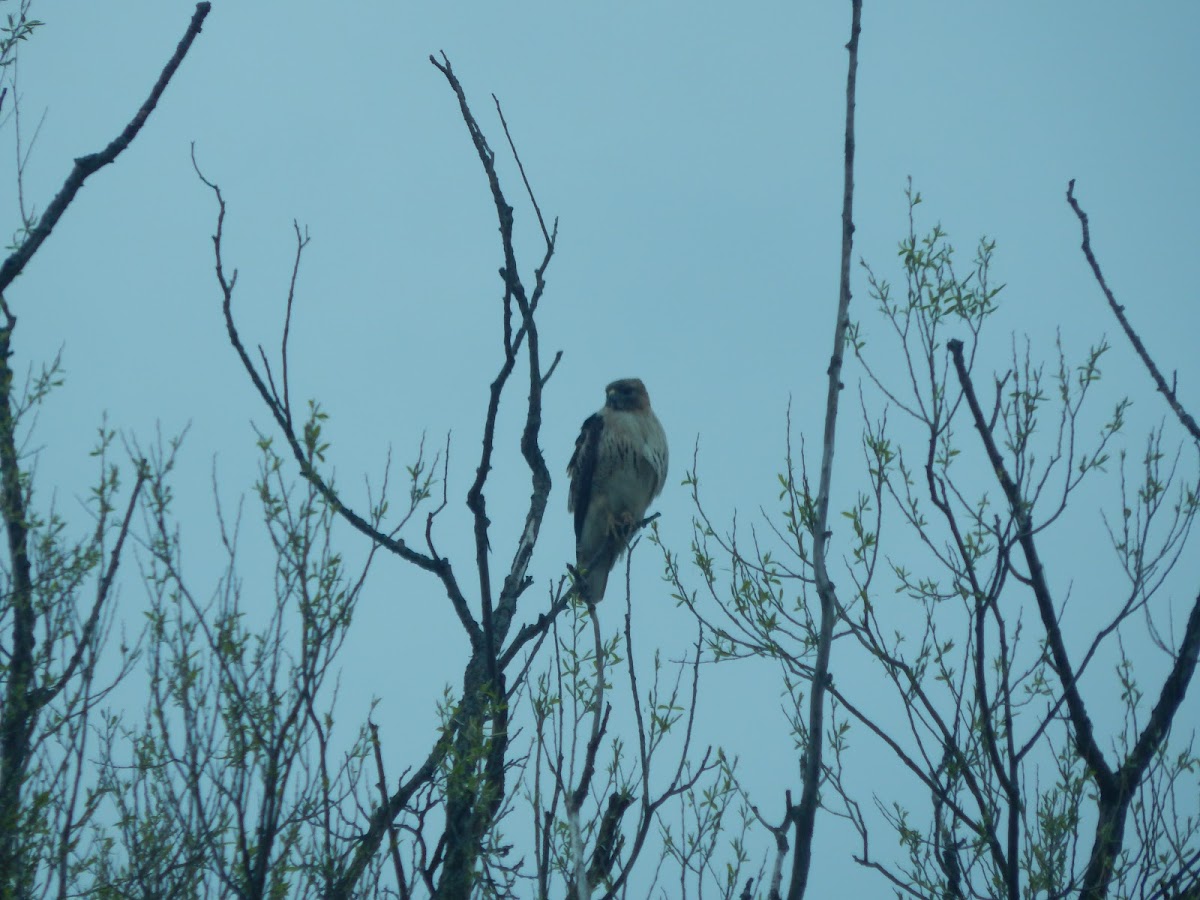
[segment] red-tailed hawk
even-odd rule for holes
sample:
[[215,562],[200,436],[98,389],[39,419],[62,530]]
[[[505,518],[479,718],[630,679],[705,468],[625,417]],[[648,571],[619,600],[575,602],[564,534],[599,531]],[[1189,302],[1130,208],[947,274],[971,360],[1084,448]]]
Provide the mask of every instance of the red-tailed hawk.
[[567,470],[570,480],[568,510],[574,513],[578,568],[583,576],[582,595],[593,603],[603,598],[610,570],[623,553],[635,528],[642,520],[651,501],[662,491],[668,468],[668,446],[663,428],[651,409],[647,391],[640,379],[621,379],[606,386],[606,405],[584,422]]

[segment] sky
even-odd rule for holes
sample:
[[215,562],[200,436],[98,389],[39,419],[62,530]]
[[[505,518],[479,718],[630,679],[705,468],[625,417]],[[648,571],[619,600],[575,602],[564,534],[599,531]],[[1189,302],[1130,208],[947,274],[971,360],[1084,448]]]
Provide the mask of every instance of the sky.
[[[543,212],[559,219],[559,240],[539,321],[544,348],[564,355],[545,395],[543,446],[555,483],[532,575],[537,599],[574,554],[563,472],[581,421],[602,403],[604,384],[618,377],[642,377],[672,445],[672,477],[656,506],[665,543],[686,556],[693,512],[682,478],[697,446],[706,507],[718,522],[749,521],[776,502],[789,402],[795,432],[818,444],[837,292],[848,3],[478,3],[215,2],[205,27],[142,133],[116,164],[94,175],[6,298],[18,317],[17,366],[62,353],[68,379],[39,418],[39,484],[68,507],[85,496],[95,469],[86,454],[102,417],[128,435],[189,431],[181,459],[179,494],[188,564],[200,584],[210,577],[216,533],[211,474],[228,504],[250,488],[256,462],[254,425],[271,426],[226,339],[212,262],[215,202],[193,173],[189,149],[227,197],[226,264],[239,270],[235,308],[248,343],[277,344],[298,222],[312,237],[301,266],[292,339],[293,397],[317,397],[330,413],[331,463],[352,498],[362,502],[364,475],[377,480],[388,451],[411,461],[423,434],[437,447],[450,435],[449,513],[439,550],[468,567],[472,548],[460,535],[489,383],[499,365],[500,253],[491,198],[453,97],[428,55],[446,52],[491,143],[515,214],[526,283],[542,249],[489,95],[498,96]],[[907,228],[906,178],[923,194],[921,228],[940,222],[966,257],[982,234],[998,242],[994,277],[1007,285],[983,355],[1003,367],[1014,333],[1049,358],[1057,332],[1076,359],[1107,333],[1106,384],[1135,398],[1134,425],[1155,424],[1166,412],[1118,333],[1079,251],[1079,227],[1064,198],[1073,177],[1108,281],[1165,371],[1177,374],[1182,401],[1200,408],[1194,211],[1200,204],[1200,8],[1178,1],[1145,10],[1114,2],[865,2],[858,83],[854,254],[897,280],[895,247]],[[60,0],[32,8],[45,24],[20,53],[21,136],[37,135],[25,171],[24,200],[43,210],[78,156],[101,149],[131,118],[187,26],[192,3],[137,0],[112,5]],[[435,582],[388,559],[377,565],[341,664],[346,728],[378,697],[377,719],[399,762],[429,747],[441,685],[460,682],[464,636]],[[799,784],[773,668],[724,666],[704,671],[705,740],[718,741],[747,764],[749,789],[764,808],[780,809],[782,789]],[[636,622],[672,659],[684,652],[694,626],[659,579],[662,562],[645,546],[635,556]],[[529,485],[515,453],[521,391],[501,423],[502,450],[489,495],[496,563],[510,559]],[[856,389],[844,405],[833,504],[843,509],[862,485]],[[883,887],[840,852],[817,856],[816,884]],[[0,202],[10,233],[17,225],[12,122],[5,126]],[[883,330],[856,265],[852,311],[871,337]],[[1085,558],[1096,535],[1084,529],[1057,535],[1066,560]],[[1060,576],[1084,595],[1096,574],[1083,564]],[[132,612],[145,598],[129,583],[121,598]],[[820,840],[835,849],[845,837],[832,822]],[[1194,587],[1198,564],[1185,557],[1183,579]],[[870,674],[838,674],[870,691]]]

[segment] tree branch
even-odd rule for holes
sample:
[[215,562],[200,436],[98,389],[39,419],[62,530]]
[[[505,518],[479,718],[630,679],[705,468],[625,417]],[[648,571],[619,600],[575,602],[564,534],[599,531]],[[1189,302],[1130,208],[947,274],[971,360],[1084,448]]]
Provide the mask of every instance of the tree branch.
[[1146,726],[1118,772],[1119,781],[1130,788],[1140,782],[1141,778],[1167,734],[1175,715],[1185,696],[1196,667],[1200,645],[1200,595],[1195,600],[1172,668],[1164,683]]
[[[429,556],[415,551],[402,540],[383,533],[342,501],[340,497],[315,468],[300,438],[295,432],[283,400],[265,382],[243,344],[232,314],[232,299],[237,279],[237,270],[226,276],[223,257],[223,228],[226,211],[226,205],[219,186],[205,177],[196,163],[193,149],[193,164],[199,178],[214,194],[218,203],[217,231],[213,236],[216,275],[223,297],[222,307],[229,339],[257,391],[274,418],[299,467],[301,476],[316,488],[326,502],[349,524],[376,544],[411,563],[438,576],[473,646],[482,643],[482,632],[470,612],[466,599],[457,582],[450,562],[447,558]],[[302,251],[304,244],[302,240],[298,245],[298,254]]]
[[336,881],[330,893],[331,899],[357,897],[357,884],[377,851],[396,818],[407,806],[418,790],[433,779],[451,747],[452,734],[448,729],[441,736],[420,768],[383,803],[371,813],[367,830],[361,836],[351,856],[349,864]]
[[[410,896],[408,885],[400,855],[397,833],[397,829],[393,821],[387,824],[389,842],[389,852],[400,895],[405,900]],[[381,796],[381,806],[387,806],[389,802],[387,791],[387,782],[380,742],[378,735],[378,727],[374,722],[369,720],[370,739],[379,780],[377,785]]]
[[796,829],[795,854],[788,894],[790,900],[798,900],[805,895],[811,863],[812,846],[822,770],[823,721],[833,629],[840,606],[828,571],[827,560],[830,533],[828,519],[839,397],[850,300],[850,269],[854,234],[853,210],[855,134],[854,122],[858,44],[861,27],[861,0],[852,0],[852,20],[848,51],[844,145],[844,167],[840,285],[832,354],[829,368],[823,445],[814,540],[814,570],[821,611],[817,652],[809,698],[808,742],[802,761],[802,792],[799,805],[788,810]]
[[1077,748],[1103,792],[1112,792],[1116,787],[1112,771],[1094,737],[1091,721],[1077,686],[1075,674],[1068,657],[1053,601],[1033,536],[1034,529],[1028,505],[1011,477],[982,411],[964,360],[962,342],[954,338],[947,343],[957,376],[991,465],[1004,494],[1018,530],[1017,538],[1029,567],[1029,582],[1033,590],[1051,654],[1051,661],[1064,692]]
[[1075,179],[1070,179],[1066,199],[1081,222],[1082,240],[1081,248],[1112,311],[1154,382],[1158,391],[1163,394],[1172,411],[1194,440],[1200,441],[1200,426],[1179,401],[1174,387],[1168,385],[1137,333],[1133,330],[1122,305],[1118,304],[1103,275],[1090,243],[1089,219],[1074,197]]
[[23,486],[15,440],[16,419],[12,409],[11,335],[17,320],[0,297],[0,304],[5,320],[0,329],[0,513],[3,517],[7,540],[11,585],[7,599],[12,611],[12,639],[7,661],[6,686],[3,708],[0,712],[0,872],[18,873],[18,831],[21,818],[21,788],[30,760],[30,746],[35,722],[40,710],[36,702],[34,678],[34,660],[36,612],[34,606],[25,492]]
[[73,654],[65,669],[54,684],[43,689],[37,695],[36,703],[40,706],[47,704],[63,689],[74,674],[81,662],[98,624],[102,610],[112,588],[125,540],[129,532],[132,518],[142,489],[150,474],[144,460],[139,460],[137,478],[106,569],[98,585],[96,597]]
[[149,96],[120,134],[101,151],[76,158],[72,170],[59,192],[48,206],[39,223],[17,249],[12,252],[0,267],[0,295],[4,292],[22,270],[51,232],[88,177],[101,168],[113,162],[130,144],[137,135],[156,106],[167,86],[199,32],[212,6],[210,2],[199,2],[196,6],[191,22],[172,56],[163,69]]

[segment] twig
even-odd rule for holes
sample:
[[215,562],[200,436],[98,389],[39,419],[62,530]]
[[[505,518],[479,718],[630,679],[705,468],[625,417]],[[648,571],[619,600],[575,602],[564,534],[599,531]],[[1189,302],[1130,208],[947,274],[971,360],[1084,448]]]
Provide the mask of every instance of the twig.
[[491,94],[506,137],[524,183],[531,203],[535,211],[538,221],[547,244],[553,243],[549,232],[546,227],[545,222],[511,135],[499,101],[495,94]]
[[302,235],[298,222],[293,220],[297,243],[292,272],[287,295],[286,310],[281,342],[281,357],[283,393],[282,401],[285,420],[292,425],[292,411],[290,403],[289,361],[288,348],[296,284],[303,250],[311,240],[306,228]]
[[482,640],[482,631],[474,619],[448,559],[430,556],[417,552],[401,539],[384,534],[343,502],[338,494],[313,466],[300,439],[287,419],[283,404],[275,392],[264,380],[246,350],[232,314],[232,300],[238,274],[236,270],[227,276],[224,266],[223,240],[226,205],[219,186],[205,177],[196,161],[193,145],[193,164],[198,177],[215,195],[218,205],[217,227],[213,239],[216,275],[223,298],[223,312],[229,339],[257,391],[278,425],[299,467],[302,477],[316,488],[336,512],[355,529],[390,552],[415,565],[438,576],[473,646],[478,646]]
[[63,689],[78,667],[99,621],[101,611],[110,593],[121,557],[123,546],[130,529],[131,521],[142,489],[148,477],[148,471],[145,461],[139,459],[137,478],[107,567],[98,586],[96,597],[71,659],[55,684],[44,689],[37,696],[38,705],[46,705]]
[[[396,825],[390,821],[387,825],[389,841],[389,851],[401,898],[407,898],[409,893],[402,860],[400,859]],[[387,783],[377,725],[369,719],[368,723],[378,778],[378,785],[382,806],[388,806]]]
[[1081,248],[1111,309],[1136,352],[1154,381],[1158,391],[1163,394],[1174,414],[1195,440],[1200,441],[1200,426],[1189,412],[1179,403],[1174,384],[1169,386],[1138,335],[1134,330],[1125,314],[1124,306],[1118,304],[1102,273],[1098,262],[1091,248],[1089,222],[1087,215],[1081,208],[1074,195],[1075,179],[1070,179],[1066,199],[1081,222],[1082,238]]

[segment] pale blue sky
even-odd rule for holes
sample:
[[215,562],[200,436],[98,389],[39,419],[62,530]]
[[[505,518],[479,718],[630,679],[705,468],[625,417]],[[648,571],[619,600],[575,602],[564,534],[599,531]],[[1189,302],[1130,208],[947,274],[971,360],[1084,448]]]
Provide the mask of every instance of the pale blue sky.
[[[468,566],[471,548],[453,533],[473,471],[487,386],[499,361],[499,251],[492,203],[453,97],[427,55],[447,52],[499,157],[530,275],[540,240],[488,96],[498,95],[544,212],[562,222],[541,319],[542,346],[565,356],[547,392],[543,444],[556,484],[533,575],[544,586],[573,554],[562,474],[579,425],[613,377],[643,377],[672,443],[672,479],[657,506],[665,539],[686,554],[692,513],[681,479],[698,435],[709,510],[722,520],[775,502],[789,396],[797,429],[818,440],[837,286],[848,3],[390,3],[216,2],[203,31],[144,131],[117,164],[95,175],[6,299],[19,317],[18,360],[43,360],[63,345],[68,381],[41,416],[41,489],[82,497],[93,474],[85,453],[103,411],[114,426],[144,436],[193,424],[182,459],[180,502],[193,576],[204,585],[214,529],[209,473],[214,456],[227,502],[249,486],[256,457],[250,421],[269,422],[226,341],[212,265],[213,199],[192,174],[188,144],[228,198],[226,261],[240,271],[235,303],[248,341],[275,346],[293,249],[292,218],[313,234],[301,271],[292,348],[294,397],[318,396],[332,414],[333,463],[351,497],[360,497],[363,474],[377,476],[388,446],[409,459],[424,429],[435,446],[452,432],[451,494],[455,507],[438,548]],[[924,194],[926,226],[940,220],[966,256],[982,232],[998,241],[994,278],[1008,284],[986,354],[1002,363],[1014,330],[1048,356],[1058,327],[1076,357],[1107,331],[1117,345],[1105,375],[1137,398],[1141,423],[1164,415],[1115,330],[1079,251],[1079,228],[1063,197],[1073,176],[1109,281],[1165,370],[1178,372],[1183,400],[1200,407],[1194,265],[1200,190],[1200,8],[1182,1],[1138,8],[1120,2],[866,2],[860,51],[855,254],[894,276],[895,245],[905,228],[905,177]],[[77,155],[98,150],[127,123],[185,29],[194,4],[159,0],[103,4],[58,0],[33,7],[45,24],[20,56],[24,136],[47,111],[26,175],[25,200],[43,210]],[[396,768],[430,743],[439,686],[460,681],[463,635],[434,581],[385,560],[363,604],[343,666],[348,730],[374,693]],[[707,738],[746,760],[756,800],[774,812],[798,780],[771,669],[709,669]],[[659,583],[659,560],[644,545],[634,562],[639,618],[674,656],[693,627]],[[510,451],[492,480],[495,563],[508,561],[529,482]],[[836,481],[843,505],[861,483],[856,393],[847,392]],[[817,857],[818,882],[883,887],[837,851]],[[10,127],[6,132],[0,208],[15,229]],[[857,266],[852,315],[879,330]],[[826,822],[825,847],[838,847],[836,823]],[[136,610],[141,589],[128,586],[122,600]],[[1193,589],[1200,568],[1184,560]]]

